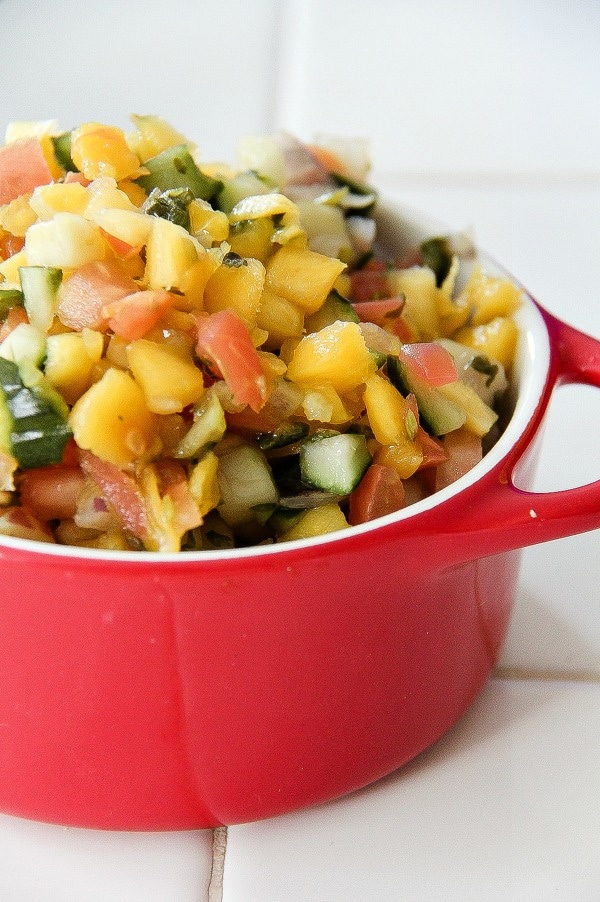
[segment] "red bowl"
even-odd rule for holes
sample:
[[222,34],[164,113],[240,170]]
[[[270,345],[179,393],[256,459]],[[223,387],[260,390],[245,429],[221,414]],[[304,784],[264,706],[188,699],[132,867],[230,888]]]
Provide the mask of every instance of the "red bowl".
[[[3,577],[0,592],[0,811],[63,824],[116,829],[182,829],[239,823],[294,810],[345,794],[394,770],[435,741],[461,716],[483,687],[500,653],[514,599],[520,548],[600,526],[600,484],[540,495],[529,492],[539,429],[554,386],[563,381],[600,385],[600,343],[557,320],[528,297],[521,313],[514,414],[498,443],[466,477],[429,499],[373,523],[317,539],[235,551],[167,555],[90,551],[3,538],[0,543]],[[381,208],[380,230],[395,251],[432,232],[432,226],[398,208]]]

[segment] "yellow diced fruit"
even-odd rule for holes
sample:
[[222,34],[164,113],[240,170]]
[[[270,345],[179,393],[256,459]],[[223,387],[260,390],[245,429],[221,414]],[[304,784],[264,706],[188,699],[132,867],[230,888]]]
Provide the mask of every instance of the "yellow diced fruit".
[[460,330],[454,337],[456,341],[474,349],[479,353],[496,360],[503,365],[505,369],[509,369],[513,361],[519,333],[518,327],[511,317],[497,317],[485,324],[466,327]]
[[174,353],[165,346],[146,339],[138,339],[127,346],[127,357],[129,366],[137,383],[143,392],[147,408],[155,414],[171,414],[180,412],[186,407],[200,399],[204,392],[204,385],[202,373],[194,364],[191,358],[187,359]]
[[190,232],[201,240],[199,233],[206,233],[211,243],[221,242],[227,240],[229,235],[229,220],[227,216],[224,212],[215,209],[207,202],[201,199],[194,199],[188,206],[188,212],[190,219]]
[[439,329],[438,298],[439,290],[436,285],[435,275],[429,267],[420,267],[416,266],[407,269],[395,270],[390,271],[387,278],[388,288],[394,296],[405,296],[405,306],[403,315],[415,329],[421,340],[430,340],[439,336]]
[[198,505],[202,518],[220,503],[220,491],[217,473],[218,469],[219,459],[212,451],[208,451],[195,466],[189,478],[189,489],[192,496]]
[[464,428],[481,438],[486,435],[498,419],[498,415],[485,403],[471,386],[464,382],[458,380],[454,382],[439,386],[440,392],[465,411],[466,417]]
[[112,236],[134,248],[140,248],[146,244],[153,225],[153,217],[134,210],[108,207],[99,209],[94,212],[92,217],[99,227]]
[[340,260],[317,253],[307,248],[299,247],[290,244],[282,247],[274,253],[267,263],[266,284],[273,292],[296,304],[307,313],[314,313],[323,303],[330,292],[336,280],[346,267]]
[[340,397],[331,385],[325,385],[312,387],[306,390],[302,403],[302,409],[307,420],[334,425],[339,425],[351,421],[353,414],[345,406]]
[[413,411],[406,400],[400,393],[389,381],[375,372],[365,382],[364,401],[370,426],[377,441],[383,445],[397,445],[413,440],[418,424]]
[[407,479],[415,473],[419,468],[423,460],[423,453],[421,448],[417,442],[406,441],[400,444],[381,446],[376,452],[374,456],[374,461],[379,464],[391,467],[399,474],[402,479]]
[[121,370],[111,367],[105,371],[101,379],[95,383],[81,396],[72,409],[69,420],[77,445],[118,466],[125,466],[142,457],[152,448],[157,434],[156,417],[148,408],[142,390],[130,375]]
[[121,191],[126,195],[135,207],[141,207],[145,201],[147,197],[146,193],[142,187],[130,179],[124,179],[119,181],[118,186]]
[[498,317],[507,317],[516,311],[522,302],[522,291],[509,279],[491,276],[483,271],[480,267],[476,267],[471,274],[462,293],[468,307],[472,310],[471,323],[475,326],[487,323]]
[[349,524],[338,504],[330,503],[308,510],[297,523],[296,523],[280,537],[277,541],[289,541],[310,538],[347,528]]
[[0,207],[0,228],[18,237],[24,237],[28,229],[37,219],[37,215],[29,202],[29,198],[26,194],[15,199],[9,203]]
[[25,254],[29,265],[51,266],[63,269],[77,269],[88,263],[104,259],[105,255],[105,242],[98,226],[94,223],[84,219],[81,215],[67,212],[58,212],[52,220],[36,223],[29,228],[25,240]]
[[57,212],[68,212],[83,215],[89,200],[88,190],[78,182],[65,183],[61,182],[56,182],[35,189],[29,201],[30,206],[40,220],[51,220]]
[[304,325],[304,312],[296,305],[265,287],[262,295],[260,307],[256,320],[257,325],[270,334],[264,345],[270,349],[279,349],[285,340],[292,339],[300,339],[303,333]]
[[170,290],[174,288],[182,290],[188,269],[195,264],[198,259],[198,245],[183,227],[159,217],[152,217],[153,221],[147,242],[145,280],[149,288]]
[[127,135],[127,144],[140,160],[144,162],[169,148],[183,143],[187,143],[185,137],[159,116],[151,115],[132,115],[131,119],[136,128],[134,132]]
[[227,309],[231,309],[249,323],[254,323],[260,308],[265,276],[265,269],[262,263],[255,258],[225,257],[221,266],[215,271],[206,284],[204,292],[204,309],[210,313]]
[[244,257],[252,257],[265,263],[272,254],[274,249],[273,244],[274,227],[272,218],[259,218],[239,222],[231,227],[228,239],[232,251]]
[[116,127],[91,122],[83,125],[72,132],[71,139],[71,155],[75,165],[89,181],[102,176],[110,176],[118,181],[135,175],[140,169],[140,159],[127,145],[123,131]]
[[28,265],[26,252],[23,249],[0,263],[0,280],[2,283],[2,288],[20,288],[20,268]]
[[182,295],[175,295],[174,306],[181,310],[196,310],[203,309],[205,288],[208,281],[221,264],[221,254],[210,250],[205,252],[199,252],[197,259],[184,273],[179,286]]
[[358,324],[350,322],[337,321],[321,330],[306,336],[298,343],[289,362],[287,375],[289,379],[303,385],[320,385],[329,382],[336,391],[342,394],[355,388],[366,380],[368,376],[376,371],[376,362],[368,350]]
[[44,370],[46,377],[52,386],[57,389],[69,405],[73,405],[91,385],[95,366],[102,356],[103,350],[103,336],[99,333],[86,329],[81,332],[65,332],[48,336],[46,343],[46,358]]
[[89,219],[95,219],[99,212],[111,209],[140,213],[138,209],[131,201],[127,194],[119,188],[114,178],[108,177],[98,177],[87,186],[86,191],[88,200],[84,215]]

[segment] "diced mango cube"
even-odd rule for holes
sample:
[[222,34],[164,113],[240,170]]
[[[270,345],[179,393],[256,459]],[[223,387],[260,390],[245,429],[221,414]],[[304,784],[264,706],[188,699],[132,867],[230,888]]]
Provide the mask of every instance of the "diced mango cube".
[[65,183],[61,182],[56,182],[35,189],[29,200],[29,204],[40,220],[49,220],[58,212],[68,212],[83,215],[89,200],[88,190],[78,182]]
[[71,137],[71,155],[74,163],[87,179],[92,180],[100,176],[110,176],[118,181],[136,174],[140,168],[140,159],[127,145],[123,131],[116,127],[90,122],[83,125],[73,131]]
[[99,228],[96,224],[85,219],[81,215],[67,212],[58,212],[52,220],[34,223],[28,230],[25,240],[25,254],[29,265],[51,266],[63,269],[77,269],[89,263],[105,259],[105,243]]
[[309,510],[288,530],[277,541],[287,541],[310,538],[347,528],[349,524],[337,503],[330,503]]
[[296,304],[307,313],[313,313],[322,305],[338,277],[346,267],[340,260],[320,254],[309,249],[290,244],[282,247],[274,253],[267,263],[266,274],[266,285],[275,293]]
[[326,384],[321,386],[316,386],[306,389],[302,403],[302,410],[307,420],[334,425],[338,425],[348,422],[352,419],[352,413],[346,407],[332,385]]
[[522,291],[509,279],[493,276],[487,273],[480,267],[475,267],[468,280],[462,293],[465,303],[472,310],[471,323],[475,326],[484,324],[498,317],[507,317],[516,311],[522,302]]
[[303,333],[304,323],[304,311],[295,304],[265,288],[262,295],[260,307],[256,320],[257,325],[269,334],[266,344],[266,348],[279,348],[284,341],[291,338],[300,339]]
[[147,240],[145,280],[149,288],[170,290],[174,288],[182,289],[188,269],[194,265],[198,259],[198,245],[183,227],[159,217],[152,217],[153,223]]
[[398,445],[413,440],[418,424],[413,411],[406,400],[401,394],[389,381],[375,372],[365,382],[364,400],[367,414],[371,428],[377,441],[383,445]]
[[260,308],[266,270],[260,261],[252,258],[244,258],[236,256],[226,257],[220,267],[215,271],[206,284],[204,292],[204,308],[211,313],[230,308],[248,323],[254,323]]
[[80,332],[67,332],[49,335],[46,342],[46,358],[44,370],[49,383],[59,391],[69,405],[73,405],[91,385],[95,366],[102,356],[103,348],[103,337],[100,333],[87,329]]
[[219,459],[212,451],[208,451],[195,466],[189,478],[189,489],[199,508],[202,517],[219,504],[220,496],[220,491],[218,479],[218,469]]
[[77,445],[81,448],[92,451],[95,455],[118,466],[125,466],[149,452],[157,435],[155,415],[148,409],[142,390],[129,374],[110,366],[99,381],[95,383],[81,396],[72,409],[69,420]]
[[379,464],[383,464],[392,468],[399,474],[402,479],[407,479],[417,471],[423,460],[423,451],[417,442],[406,441],[399,444],[381,446],[376,452],[374,456],[374,461]]
[[428,267],[415,266],[405,269],[393,270],[388,274],[387,285],[392,294],[405,297],[405,308],[403,314],[416,331],[421,340],[430,340],[439,336],[439,325],[438,300],[439,290],[436,285],[435,273]]
[[181,412],[185,407],[198,401],[204,392],[204,384],[202,372],[194,365],[193,361],[173,352],[164,345],[145,339],[138,339],[127,346],[127,357],[130,368],[137,383],[143,392],[148,410],[160,414],[169,414]]
[[306,336],[297,344],[288,366],[287,377],[292,381],[305,385],[321,385],[329,382],[336,391],[342,394],[355,388],[366,380],[368,376],[376,371],[376,362],[368,350],[358,324],[350,322],[337,321],[321,330]]
[[273,243],[274,227],[272,218],[259,218],[239,222],[230,229],[228,240],[232,251],[246,257],[253,257],[265,263],[274,251]]
[[463,328],[454,336],[455,340],[500,363],[508,370],[513,361],[518,339],[519,331],[517,325],[511,317],[496,317],[487,323]]

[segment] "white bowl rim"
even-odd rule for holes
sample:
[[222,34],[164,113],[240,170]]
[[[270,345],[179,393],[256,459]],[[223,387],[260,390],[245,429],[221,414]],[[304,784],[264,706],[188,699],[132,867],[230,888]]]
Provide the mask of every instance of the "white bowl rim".
[[[511,278],[523,291],[524,303],[515,316],[520,329],[512,381],[518,389],[515,407],[508,424],[498,440],[479,464],[451,485],[405,508],[372,521],[316,537],[240,548],[173,552],[107,550],[49,543],[0,535],[0,560],[3,555],[3,549],[58,557],[69,561],[110,562],[156,565],[176,562],[186,566],[212,562],[229,563],[242,559],[289,555],[296,551],[331,547],[352,538],[378,531],[387,526],[409,520],[447,501],[478,481],[500,463],[508,455],[525,431],[538,405],[546,384],[550,358],[549,334],[540,311],[530,294],[515,278],[478,247],[477,258],[486,271]],[[426,237],[435,234],[448,234],[447,227],[402,204],[380,202],[381,215],[401,221],[416,236]]]

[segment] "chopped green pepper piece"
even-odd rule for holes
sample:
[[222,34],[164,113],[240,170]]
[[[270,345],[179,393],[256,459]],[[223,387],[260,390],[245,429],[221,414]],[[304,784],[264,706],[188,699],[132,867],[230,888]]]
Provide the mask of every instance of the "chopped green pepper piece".
[[168,148],[144,163],[144,168],[148,169],[148,174],[142,175],[135,181],[149,194],[156,188],[163,192],[178,188],[187,188],[193,193],[194,197],[209,201],[222,189],[222,182],[203,174],[192,157],[186,145],[183,144]]

